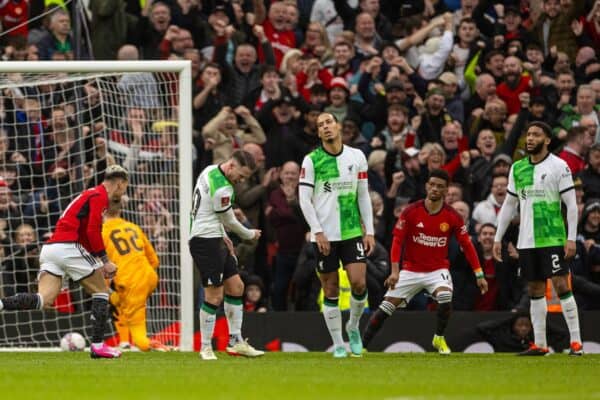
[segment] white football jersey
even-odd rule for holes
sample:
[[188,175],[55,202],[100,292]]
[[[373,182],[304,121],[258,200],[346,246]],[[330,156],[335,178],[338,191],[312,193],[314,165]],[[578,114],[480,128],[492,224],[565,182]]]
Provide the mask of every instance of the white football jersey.
[[234,198],[234,190],[232,185],[221,170],[218,165],[210,165],[203,170],[197,180],[193,195],[191,237],[215,238],[224,236],[224,228],[219,218],[218,214],[228,211],[232,207],[232,203]]
[[569,190],[575,189],[571,172],[565,161],[550,153],[545,159],[535,165],[530,162],[529,157],[521,159],[512,165],[509,176],[508,189],[509,194],[518,197],[520,208],[520,224],[517,248],[522,249],[540,248],[555,246],[563,246],[566,240],[565,226],[561,210],[561,194]]
[[[367,179],[367,161],[362,151],[344,145],[340,154],[336,155],[331,154],[321,147],[306,155],[303,161],[300,176],[300,185],[305,185],[313,188],[311,201],[315,208],[318,220],[325,235],[329,241],[337,241],[350,239],[362,236],[363,232],[358,202],[358,185],[359,179]],[[315,241],[314,234],[311,229],[311,241]]]

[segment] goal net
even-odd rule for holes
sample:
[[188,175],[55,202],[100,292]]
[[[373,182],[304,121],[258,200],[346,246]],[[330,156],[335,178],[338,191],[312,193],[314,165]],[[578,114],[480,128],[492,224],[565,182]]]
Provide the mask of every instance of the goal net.
[[[188,62],[141,62],[1,63],[0,68],[0,259],[0,295],[7,296],[20,292],[36,292],[39,267],[39,252],[65,208],[81,191],[99,184],[108,165],[117,163],[129,169],[131,178],[122,217],[139,225],[152,243],[160,259],[158,286],[147,301],[147,329],[150,337],[185,350],[191,349],[192,294],[191,262],[186,250],[192,180],[191,139],[191,81]],[[90,309],[91,299],[78,284],[64,278],[62,291],[50,309],[43,311],[0,312],[0,348],[38,348],[57,347],[64,333],[79,332],[89,340],[91,333]],[[114,326],[110,320],[106,340],[116,340]]]

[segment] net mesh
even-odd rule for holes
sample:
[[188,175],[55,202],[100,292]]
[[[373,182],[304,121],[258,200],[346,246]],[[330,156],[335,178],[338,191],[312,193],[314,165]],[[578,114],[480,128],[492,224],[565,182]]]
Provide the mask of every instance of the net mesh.
[[[42,243],[49,237],[59,217],[70,201],[82,191],[101,183],[106,166],[118,162],[130,171],[131,176],[123,217],[139,225],[153,244],[160,260],[158,286],[147,302],[147,324],[149,336],[177,346],[180,298],[178,168],[177,149],[178,77],[176,73],[139,73],[116,74],[51,73],[37,74],[0,74],[0,119],[2,123],[0,131],[0,295],[7,296],[20,292],[35,292],[39,263],[38,256]],[[80,332],[89,338],[91,332],[90,313],[91,298],[76,283],[63,279],[63,289],[50,310],[42,311],[0,312],[0,347],[36,347],[57,346],[62,336],[69,332]],[[106,336],[116,334],[111,322]]]

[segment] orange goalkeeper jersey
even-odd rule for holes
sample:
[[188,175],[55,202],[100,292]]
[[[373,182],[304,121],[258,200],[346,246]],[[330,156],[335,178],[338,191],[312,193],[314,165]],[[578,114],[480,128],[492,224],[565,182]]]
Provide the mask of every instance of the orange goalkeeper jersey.
[[117,265],[118,269],[115,281],[125,282],[129,282],[133,279],[138,279],[147,276],[148,272],[153,272],[159,267],[159,260],[152,245],[147,238],[139,226],[120,218],[112,218],[106,220],[103,225],[102,235],[106,248],[107,254],[111,261]]

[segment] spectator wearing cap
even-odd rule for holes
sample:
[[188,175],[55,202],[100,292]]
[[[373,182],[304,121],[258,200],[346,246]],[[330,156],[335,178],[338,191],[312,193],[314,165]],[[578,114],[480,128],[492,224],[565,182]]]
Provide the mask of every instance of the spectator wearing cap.
[[577,47],[577,43],[575,35],[571,27],[571,23],[581,15],[585,6],[585,2],[579,1],[571,1],[562,6],[560,0],[543,0],[542,13],[532,28],[532,34],[537,41],[542,44],[546,55],[550,53],[550,49],[555,46],[560,50],[566,52],[571,60],[575,59],[575,55]]
[[[288,23],[287,8],[288,5],[283,1],[271,2],[269,10],[267,15],[264,1],[254,1],[256,24],[262,24],[266,36],[271,43],[274,51],[276,62],[276,66],[278,69],[286,52],[297,47],[296,38]],[[261,63],[265,63],[266,57],[260,46],[258,52],[258,58]]]
[[587,157],[588,163],[587,167],[578,175],[582,182],[585,195],[585,199],[600,198],[600,144],[596,143],[591,147]]
[[459,81],[455,74],[451,72],[443,72],[438,79],[442,84],[441,89],[444,95],[446,102],[446,108],[453,120],[458,120],[461,124],[464,124],[464,103],[460,96],[459,89]]
[[[388,186],[387,199],[393,202],[400,198],[405,203],[426,197],[425,196],[425,188],[424,183],[426,178],[421,175],[422,171],[419,159],[420,150],[414,147],[410,147],[402,150],[395,149],[387,153],[385,164],[386,181]],[[388,208],[392,208],[390,204]]]
[[257,118],[263,129],[266,135],[267,140],[263,147],[265,152],[267,168],[275,167],[279,167],[287,161],[296,160],[297,154],[291,154],[288,144],[292,141],[294,136],[299,135],[302,129],[302,125],[297,112],[303,108],[298,103],[299,99],[296,99],[286,94],[275,100],[271,100],[267,101],[257,114]]
[[580,126],[573,126],[568,132],[565,145],[563,149],[559,154],[559,157],[565,161],[569,167],[573,175],[576,175],[584,170],[586,163],[585,156],[588,152],[590,148],[594,143],[594,137],[588,134],[587,128]]
[[[226,104],[234,107],[243,103],[244,99],[252,93],[255,93],[261,86],[261,80],[266,70],[262,70],[256,63],[257,59],[256,47],[248,43],[242,43],[236,46],[232,64],[227,61],[227,57],[229,42],[224,29],[219,31],[215,43],[215,48],[214,59],[219,65],[223,73],[223,86],[226,97]],[[258,25],[253,28],[253,32],[265,56],[264,65],[269,66],[275,66],[275,58],[273,49],[264,32],[263,28]]]
[[441,132],[442,128],[447,122],[451,121],[451,117],[447,113],[445,107],[445,98],[441,89],[437,88],[433,88],[428,91],[424,106],[417,110],[421,116],[421,123],[417,131],[417,136],[420,143],[433,142],[439,143],[441,140]]
[[331,80],[329,94],[330,105],[324,108],[324,112],[330,113],[336,117],[338,121],[343,121],[348,114],[355,113],[358,107],[353,100],[349,100],[350,93],[347,82],[342,78],[337,77]]
[[345,145],[361,150],[365,155],[369,154],[371,148],[369,143],[363,135],[360,130],[360,119],[357,115],[353,114],[348,114],[342,123],[342,140]]
[[531,36],[522,24],[523,20],[522,14],[520,10],[517,6],[509,5],[505,7],[504,14],[504,42],[507,43],[513,40],[519,40],[527,43],[531,40]]

